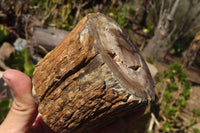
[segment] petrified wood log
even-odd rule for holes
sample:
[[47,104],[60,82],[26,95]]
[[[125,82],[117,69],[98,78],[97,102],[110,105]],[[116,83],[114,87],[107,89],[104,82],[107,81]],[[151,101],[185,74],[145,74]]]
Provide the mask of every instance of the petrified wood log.
[[44,47],[47,51],[49,51],[56,47],[67,35],[70,32],[68,32],[64,30],[57,29],[49,27],[36,26],[33,28],[33,32],[32,41],[34,42],[38,45],[40,45]]
[[54,131],[70,133],[73,132],[86,132],[90,130],[102,127],[131,111],[135,111],[145,106],[154,99],[153,82],[149,71],[145,62],[139,53],[137,48],[133,45],[129,39],[119,26],[111,18],[99,13],[91,14],[82,19],[79,23],[58,46],[44,57],[36,66],[33,77],[33,94],[39,106],[39,112],[43,115],[43,119]]

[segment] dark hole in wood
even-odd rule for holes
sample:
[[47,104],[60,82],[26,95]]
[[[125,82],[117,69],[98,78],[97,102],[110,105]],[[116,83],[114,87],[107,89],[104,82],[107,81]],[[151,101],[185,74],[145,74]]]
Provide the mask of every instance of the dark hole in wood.
[[116,53],[108,52],[109,56],[112,58],[114,58],[116,55]]
[[136,65],[138,66],[129,66],[128,68],[132,69],[136,71],[142,66]]

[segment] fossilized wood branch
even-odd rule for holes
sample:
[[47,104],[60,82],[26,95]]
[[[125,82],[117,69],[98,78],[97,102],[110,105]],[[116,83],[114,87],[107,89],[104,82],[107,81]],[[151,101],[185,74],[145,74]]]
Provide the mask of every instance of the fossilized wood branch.
[[120,117],[133,110],[133,112],[145,107],[149,101],[154,100],[153,81],[146,65],[137,48],[131,42],[118,25],[110,18],[102,14],[99,13],[95,14],[91,14],[82,19],[79,23],[58,46],[44,57],[37,65],[33,77],[33,93],[36,100],[39,105],[39,112],[43,115],[43,119],[54,131],[70,133],[71,132],[84,132],[105,126]]
[[33,46],[37,48],[38,48],[38,45],[44,47],[47,51],[51,51],[53,49],[66,37],[69,32],[68,32],[64,30],[57,29],[49,27],[47,27],[37,26],[32,29],[33,34],[32,41],[35,44],[37,44]]

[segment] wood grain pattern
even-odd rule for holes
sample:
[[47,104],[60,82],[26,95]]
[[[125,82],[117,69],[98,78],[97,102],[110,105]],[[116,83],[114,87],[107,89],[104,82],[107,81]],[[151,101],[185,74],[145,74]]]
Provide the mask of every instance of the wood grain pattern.
[[122,116],[131,111],[135,111],[146,106],[150,101],[154,100],[153,81],[146,64],[135,46],[129,39],[128,37],[116,23],[114,20],[100,13],[90,14],[82,19],[79,23],[57,47],[49,53],[38,63],[34,72],[33,81],[33,94],[37,103],[39,104],[39,112],[43,115],[43,119],[55,132],[64,132],[68,133],[75,132],[85,132],[105,126]]

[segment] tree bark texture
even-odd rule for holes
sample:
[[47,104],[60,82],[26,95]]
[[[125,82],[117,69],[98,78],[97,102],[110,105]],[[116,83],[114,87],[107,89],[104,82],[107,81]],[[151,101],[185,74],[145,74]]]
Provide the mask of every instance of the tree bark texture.
[[42,115],[45,122],[56,132],[64,132],[68,133],[75,132],[85,132],[105,126],[131,111],[137,111],[146,106],[149,102],[154,100],[153,80],[152,79],[150,73],[144,60],[138,52],[138,49],[132,43],[127,36],[117,24],[114,20],[100,13],[90,14],[82,19],[79,23],[56,48],[46,55],[36,66],[33,77],[33,94],[39,106],[39,111]]
[[155,29],[154,36],[152,37],[147,45],[142,52],[142,56],[143,54],[144,58],[151,57],[155,59],[155,60],[159,60],[163,58],[166,54],[167,53],[169,48],[168,43],[169,38],[173,32],[173,26],[171,25],[174,20],[174,17],[178,7],[180,3],[180,0],[175,0],[175,1],[168,15],[164,9],[165,0],[162,0],[162,4],[161,6],[159,20],[158,24]]

